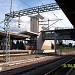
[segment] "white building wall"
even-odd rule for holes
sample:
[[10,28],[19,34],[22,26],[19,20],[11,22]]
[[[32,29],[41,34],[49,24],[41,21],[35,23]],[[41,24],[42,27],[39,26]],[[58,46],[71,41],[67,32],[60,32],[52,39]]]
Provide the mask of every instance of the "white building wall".
[[32,17],[31,16],[30,25],[30,31],[37,33],[39,32],[39,29],[38,20],[36,16]]
[[42,49],[43,42],[42,38],[42,34],[40,32],[37,38],[37,49],[40,50]]
[[[41,28],[39,28],[38,17],[40,18],[40,16],[31,16],[30,19],[31,17],[30,24],[30,31],[37,33],[38,33],[37,40],[37,49],[40,50],[50,50],[51,48],[51,44],[50,40],[46,40],[44,41],[42,40],[42,36],[41,31],[39,34],[39,32]],[[44,18],[42,17],[41,17],[42,19]]]
[[46,40],[43,42],[42,49],[43,50],[51,50],[51,41],[50,40]]

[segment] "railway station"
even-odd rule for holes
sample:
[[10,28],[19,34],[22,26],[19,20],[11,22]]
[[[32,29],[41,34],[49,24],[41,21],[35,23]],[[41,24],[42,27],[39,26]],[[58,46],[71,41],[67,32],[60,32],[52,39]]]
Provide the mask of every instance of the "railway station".
[[[75,17],[75,7],[74,9],[75,4],[74,1],[64,0],[55,0],[55,3],[50,3],[46,4],[42,3],[42,5],[41,5],[19,10],[17,11],[12,11],[13,5],[13,0],[10,0],[10,12],[3,14],[5,15],[4,19],[5,20],[0,22],[1,24],[4,23],[4,25],[3,30],[0,30],[0,75],[61,75],[74,75],[75,73],[75,21],[74,23]],[[23,24],[26,25],[24,29],[23,27],[18,33],[11,31],[10,26],[10,22],[13,27],[13,25],[12,21],[14,18],[18,18],[17,22],[18,24],[18,28],[21,28],[19,27],[24,25],[20,23],[21,21],[24,22],[20,18],[24,16],[28,16],[29,18],[29,26],[30,24],[29,30],[31,31],[25,30],[26,26],[28,26],[27,24]],[[61,19],[56,16],[53,12],[54,11],[59,11],[57,10],[62,10],[65,15],[68,19],[70,23],[71,23],[73,27],[63,27],[62,29],[62,26],[59,27],[57,22],[62,22],[62,16]],[[45,12],[52,12],[56,19],[51,19],[53,20],[47,19],[45,22],[45,16],[41,14]],[[51,26],[54,26],[52,25],[56,25],[58,26],[53,29],[51,29]],[[23,1],[22,2],[26,5],[31,6],[29,5]],[[43,2],[43,0],[38,0],[41,2]],[[66,22],[67,26],[69,25]],[[15,24],[16,20],[14,23]],[[49,23],[52,22],[51,24]],[[60,25],[60,23],[58,24]]]

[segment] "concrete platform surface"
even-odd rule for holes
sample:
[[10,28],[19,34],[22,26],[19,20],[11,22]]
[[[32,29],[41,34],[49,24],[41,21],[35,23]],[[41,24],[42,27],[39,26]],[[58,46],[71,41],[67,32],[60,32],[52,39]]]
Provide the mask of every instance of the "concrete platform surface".
[[[23,57],[22,58],[22,59],[17,61],[16,60],[12,61],[5,63],[7,62],[3,63],[0,63],[0,73],[6,73],[4,72],[8,73],[6,72],[11,72],[12,73],[14,69],[15,73],[19,71],[15,71],[19,68],[23,70],[19,70],[21,71],[26,70],[31,68],[33,68],[29,66],[31,65],[35,65],[32,67],[39,65],[40,62],[42,64],[46,61],[50,61],[60,58],[62,56],[55,56],[57,55],[53,56],[44,56],[46,55],[42,56],[38,55],[38,58],[36,58],[36,55],[32,55],[30,56],[31,55]],[[22,60],[24,58],[26,60]],[[21,68],[24,67],[24,69]],[[8,74],[11,75],[13,74]],[[18,56],[17,60],[18,58],[19,58]],[[3,74],[3,75],[4,75],[5,74]]]

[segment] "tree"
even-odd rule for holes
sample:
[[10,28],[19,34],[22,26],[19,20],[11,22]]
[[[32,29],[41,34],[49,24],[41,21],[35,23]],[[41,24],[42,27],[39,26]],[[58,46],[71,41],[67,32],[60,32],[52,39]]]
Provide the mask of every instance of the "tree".
[[59,46],[63,45],[63,41],[61,40],[57,41],[59,42]]
[[72,47],[72,43],[68,43],[70,44],[67,46]]

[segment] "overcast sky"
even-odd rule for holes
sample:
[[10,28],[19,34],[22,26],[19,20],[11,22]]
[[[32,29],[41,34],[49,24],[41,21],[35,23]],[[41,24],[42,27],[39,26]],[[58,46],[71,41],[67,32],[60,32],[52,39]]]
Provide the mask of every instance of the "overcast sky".
[[[41,4],[46,4],[55,3],[55,1],[53,0],[12,0],[12,11],[16,11],[25,9],[33,7],[43,5]],[[68,28],[73,27],[66,17],[63,13],[62,10],[57,10],[48,12],[40,14],[46,18],[44,19],[50,19],[51,20],[58,19],[62,19],[62,20],[57,22],[57,23],[53,25],[53,28],[58,27],[70,27]],[[20,23],[20,29],[18,26],[18,18],[12,20],[10,24],[10,31],[17,32],[25,31],[25,30],[29,31],[30,29],[29,30],[30,24],[30,18],[27,16],[23,16],[22,18],[21,16]],[[5,16],[5,14],[10,12],[10,8],[11,0],[0,0],[0,22],[4,20]],[[2,24],[0,24],[1,27],[4,27],[4,25]],[[53,22],[50,22],[51,25]],[[0,28],[1,30],[3,29],[1,28]]]

